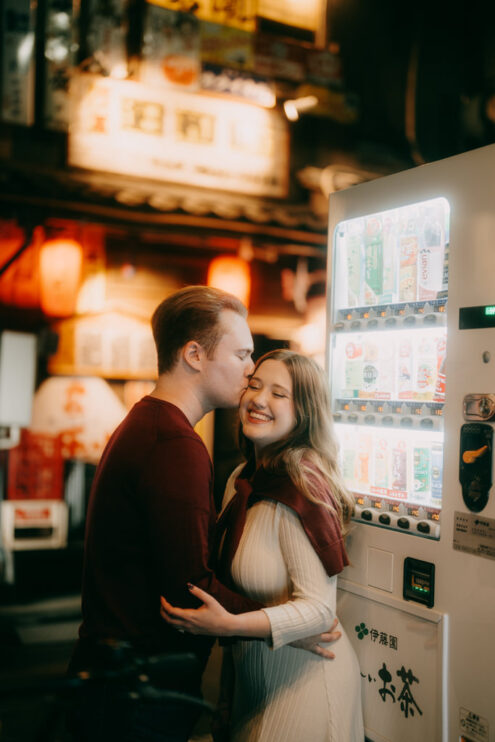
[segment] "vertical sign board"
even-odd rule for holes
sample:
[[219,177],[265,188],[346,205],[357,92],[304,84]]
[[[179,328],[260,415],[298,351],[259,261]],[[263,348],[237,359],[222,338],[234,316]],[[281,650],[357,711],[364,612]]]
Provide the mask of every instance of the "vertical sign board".
[[69,119],[69,80],[72,68],[75,64],[78,41],[75,31],[77,16],[74,12],[73,0],[46,0],[44,64],[45,65],[43,122],[46,128],[63,131],[67,131]]
[[32,0],[4,0],[2,17],[3,27],[3,41],[1,54],[2,86],[1,118],[6,122],[18,124],[32,125],[34,121],[34,83],[35,65],[34,60],[36,5]]
[[371,598],[371,591],[361,588],[354,590],[342,580],[340,584],[337,613],[355,649],[360,667],[364,719],[366,736],[374,742],[416,742],[420,740],[442,740],[442,683],[447,680],[443,678],[442,667],[444,634],[442,614],[414,605],[410,610],[398,600],[388,599],[387,603]]

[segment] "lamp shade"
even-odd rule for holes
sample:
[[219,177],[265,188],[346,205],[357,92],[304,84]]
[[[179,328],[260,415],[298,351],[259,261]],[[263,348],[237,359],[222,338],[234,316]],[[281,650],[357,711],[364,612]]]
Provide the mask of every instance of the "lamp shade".
[[40,252],[40,304],[44,313],[51,316],[62,317],[70,316],[74,313],[81,276],[82,260],[82,249],[80,244],[71,238],[58,238],[46,241],[42,246]]
[[236,256],[227,255],[220,256],[212,260],[208,267],[207,285],[221,289],[232,294],[242,301],[246,307],[249,303],[251,287],[251,276],[249,263]]

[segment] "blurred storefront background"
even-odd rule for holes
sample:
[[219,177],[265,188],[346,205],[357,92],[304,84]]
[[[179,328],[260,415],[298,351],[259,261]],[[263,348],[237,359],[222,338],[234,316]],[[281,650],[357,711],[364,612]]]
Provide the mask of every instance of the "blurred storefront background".
[[[407,10],[390,0],[379,7],[370,1],[211,0],[42,0],[0,0],[1,23],[0,88],[0,599],[0,640],[11,673],[27,654],[62,658],[50,670],[58,672],[77,627],[85,512],[94,469],[108,437],[132,405],[152,388],[157,369],[149,321],[156,304],[183,285],[209,283],[240,293],[248,305],[256,355],[281,345],[296,348],[324,363],[324,323],[328,194],[361,182],[495,141],[494,19],[463,2],[451,5],[448,14],[421,1]],[[199,427],[216,466],[215,496],[220,500],[225,480],[237,460],[235,411],[209,415]]]

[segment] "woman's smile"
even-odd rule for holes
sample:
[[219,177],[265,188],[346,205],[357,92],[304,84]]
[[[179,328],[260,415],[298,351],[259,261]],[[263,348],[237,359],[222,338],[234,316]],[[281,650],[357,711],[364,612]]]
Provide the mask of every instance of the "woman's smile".
[[256,423],[258,422],[262,423],[267,422],[271,422],[273,419],[273,417],[265,413],[251,409],[249,409],[247,413],[248,418],[250,422]]

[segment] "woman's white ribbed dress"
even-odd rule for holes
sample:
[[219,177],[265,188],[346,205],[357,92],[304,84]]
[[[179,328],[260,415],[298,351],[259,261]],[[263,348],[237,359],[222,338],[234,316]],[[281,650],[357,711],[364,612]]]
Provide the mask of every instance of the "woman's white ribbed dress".
[[[336,577],[328,577],[306,534],[296,513],[283,504],[265,499],[248,509],[245,527],[232,566],[232,574],[235,584],[248,596],[265,604],[272,631],[272,643],[261,640],[237,641],[232,648],[235,675],[232,717],[233,742],[364,742],[362,717],[360,673],[356,655],[341,625],[342,637],[331,647],[336,656],[334,660],[327,660],[305,650],[288,646],[289,642],[327,630],[336,615]],[[233,497],[236,470],[227,483],[223,506]]]

